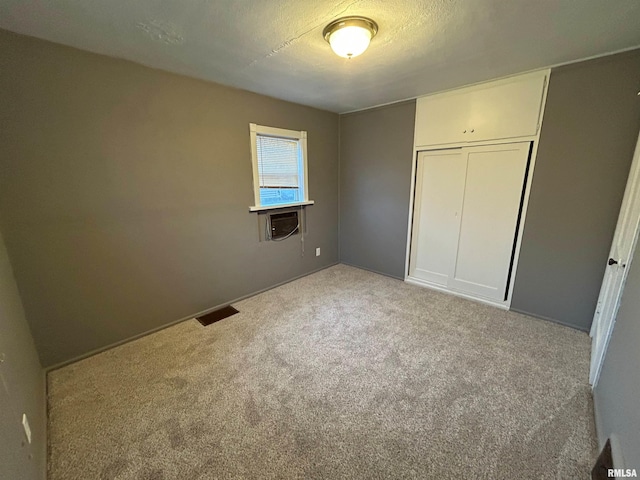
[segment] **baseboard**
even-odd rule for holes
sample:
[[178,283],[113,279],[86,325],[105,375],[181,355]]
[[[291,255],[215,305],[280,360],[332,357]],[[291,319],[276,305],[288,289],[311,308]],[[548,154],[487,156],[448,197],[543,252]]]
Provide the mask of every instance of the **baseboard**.
[[404,281],[404,277],[401,277],[393,275],[373,269],[349,263],[350,262],[341,261],[337,263],[346,265],[352,267],[367,271],[381,275],[398,280]]
[[440,292],[441,293],[455,297],[461,298],[478,303],[479,303],[503,310],[509,310],[508,305],[479,297],[478,297],[435,285],[431,283],[408,276],[404,281],[409,284],[418,286]]
[[264,292],[326,269],[339,264],[341,262],[335,262],[330,264],[267,287],[217,305],[208,309],[192,314],[144,332],[93,350],[83,354],[45,368],[45,374],[100,353],[115,347],[131,342],[175,325],[179,323],[199,317],[226,306],[254,296]]
[[590,327],[588,328],[581,327],[559,320],[529,312],[520,309],[514,308],[510,308],[510,312],[511,311],[522,314],[542,320],[557,324],[575,329],[589,334]]

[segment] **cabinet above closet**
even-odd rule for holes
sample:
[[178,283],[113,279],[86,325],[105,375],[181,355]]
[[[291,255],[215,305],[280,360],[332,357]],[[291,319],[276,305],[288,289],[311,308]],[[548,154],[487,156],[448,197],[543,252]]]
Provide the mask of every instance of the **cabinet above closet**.
[[539,130],[544,95],[549,71],[542,71],[442,93],[422,97],[417,100],[416,115],[415,148],[446,145],[535,136]]

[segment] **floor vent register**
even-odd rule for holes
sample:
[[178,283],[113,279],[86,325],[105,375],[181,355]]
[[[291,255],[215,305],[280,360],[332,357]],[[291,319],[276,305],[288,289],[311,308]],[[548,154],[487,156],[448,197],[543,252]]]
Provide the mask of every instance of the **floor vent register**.
[[240,312],[230,305],[221,308],[199,317],[196,318],[203,326],[207,326],[224,319],[236,314]]

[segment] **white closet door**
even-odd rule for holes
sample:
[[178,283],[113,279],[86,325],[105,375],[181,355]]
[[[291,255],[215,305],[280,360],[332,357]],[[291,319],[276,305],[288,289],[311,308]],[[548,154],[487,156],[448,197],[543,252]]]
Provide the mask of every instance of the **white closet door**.
[[530,144],[525,142],[501,145],[464,148],[467,166],[466,179],[455,266],[455,271],[449,281],[449,287],[458,291],[500,302],[504,301],[512,255]]
[[420,152],[418,157],[411,251],[409,276],[423,280],[446,287],[454,267],[463,196],[466,166],[467,161],[462,149],[452,149],[439,151]]

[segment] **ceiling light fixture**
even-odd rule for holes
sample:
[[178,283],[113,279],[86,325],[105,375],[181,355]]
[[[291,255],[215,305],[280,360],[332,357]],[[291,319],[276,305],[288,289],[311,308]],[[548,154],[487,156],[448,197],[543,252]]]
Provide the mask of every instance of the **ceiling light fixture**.
[[338,55],[345,58],[351,58],[362,54],[368,47],[371,40],[376,34],[378,30],[378,25],[372,20],[368,18],[359,16],[349,16],[340,18],[332,22],[325,27],[323,31],[323,37],[330,45],[333,51]]

